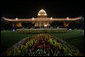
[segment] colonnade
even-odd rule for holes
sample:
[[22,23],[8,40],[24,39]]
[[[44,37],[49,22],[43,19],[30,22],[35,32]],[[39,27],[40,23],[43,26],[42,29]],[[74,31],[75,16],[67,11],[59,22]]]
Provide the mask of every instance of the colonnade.
[[[39,21],[33,22],[35,25],[33,26],[38,27],[49,27],[51,23],[48,21],[41,21],[43,22]],[[12,26],[15,27],[23,27],[22,24],[22,22],[12,22]],[[69,24],[71,23],[67,22],[63,22],[63,26],[65,27],[69,27]]]

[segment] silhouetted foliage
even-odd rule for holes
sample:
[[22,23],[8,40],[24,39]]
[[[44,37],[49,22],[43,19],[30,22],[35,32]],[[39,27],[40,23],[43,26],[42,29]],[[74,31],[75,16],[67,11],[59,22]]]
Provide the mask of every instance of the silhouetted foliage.
[[30,28],[35,27],[33,26],[35,25],[30,22],[22,22],[22,26],[25,28]]
[[51,25],[53,28],[57,28],[59,26],[63,26],[63,22],[59,22],[55,21],[54,22],[53,21]]
[[1,30],[11,30],[12,29],[12,25],[11,22],[7,22],[3,19],[1,19]]

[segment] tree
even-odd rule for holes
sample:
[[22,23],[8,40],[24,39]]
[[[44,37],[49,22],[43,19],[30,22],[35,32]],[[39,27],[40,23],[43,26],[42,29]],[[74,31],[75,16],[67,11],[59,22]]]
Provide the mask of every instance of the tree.
[[1,20],[1,30],[11,30],[12,28],[11,22],[6,22],[2,17]]
[[22,22],[22,26],[25,28],[31,28],[35,25],[30,22]]

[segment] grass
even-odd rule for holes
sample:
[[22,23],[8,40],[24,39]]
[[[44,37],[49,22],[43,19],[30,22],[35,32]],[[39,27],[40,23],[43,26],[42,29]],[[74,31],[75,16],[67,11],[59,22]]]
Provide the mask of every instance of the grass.
[[[48,33],[51,35],[55,37],[57,37],[64,40],[65,41],[70,44],[76,47],[82,52],[85,52],[83,51],[84,49],[84,30],[72,30],[74,31],[69,31],[66,33]],[[37,35],[35,34],[21,34],[11,31],[1,31],[1,52],[5,51],[8,47],[12,47],[11,46],[16,43],[22,39],[26,37],[29,37],[33,35]]]
[[22,39],[26,37],[29,37],[35,34],[21,34],[11,31],[1,31],[1,52],[5,51],[6,49],[10,47],[14,44],[18,42]]
[[66,33],[62,33],[50,34],[51,35],[55,37],[57,37],[63,40],[72,45],[76,47],[82,52],[84,52],[84,30],[72,30],[74,31],[70,31]]

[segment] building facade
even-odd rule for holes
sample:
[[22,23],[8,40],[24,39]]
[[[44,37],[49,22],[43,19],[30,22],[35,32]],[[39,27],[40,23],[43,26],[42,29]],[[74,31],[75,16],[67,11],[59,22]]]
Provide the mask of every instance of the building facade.
[[15,27],[23,27],[22,24],[22,22],[31,22],[36,25],[33,26],[38,27],[44,27],[45,28],[50,27],[50,24],[54,21],[61,22],[62,20],[63,24],[64,27],[69,27],[70,22],[72,21],[76,21],[81,19],[81,17],[72,18],[66,17],[68,18],[51,18],[53,17],[49,18],[48,19],[47,14],[45,10],[42,9],[38,12],[37,17],[37,18],[32,17],[34,18],[24,19],[18,19],[20,18],[11,19],[3,17],[4,20],[10,22],[12,22],[12,26]]

